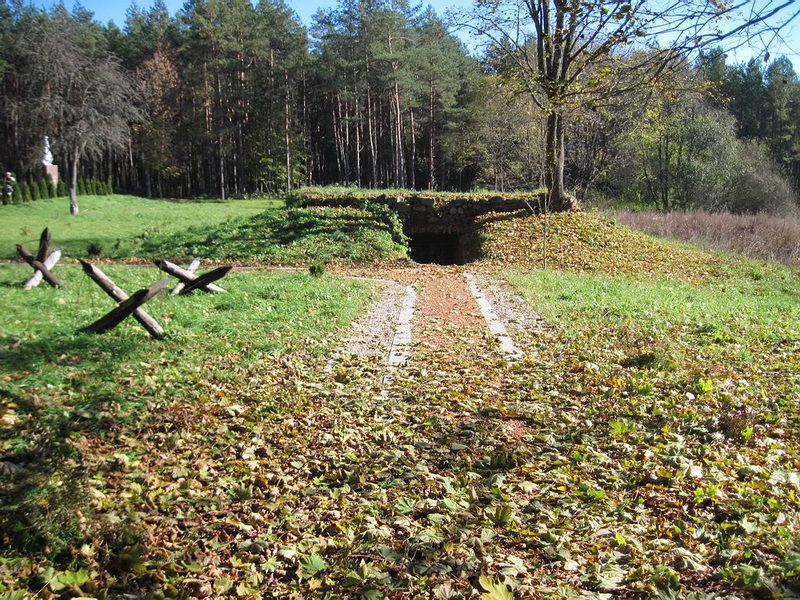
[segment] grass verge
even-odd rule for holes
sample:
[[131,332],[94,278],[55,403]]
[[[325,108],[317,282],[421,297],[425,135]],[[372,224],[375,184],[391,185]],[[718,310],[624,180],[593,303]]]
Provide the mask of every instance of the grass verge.
[[276,200],[241,200],[222,202],[179,202],[147,199],[139,197],[114,195],[105,197],[90,196],[80,197],[80,214],[70,216],[68,199],[60,198],[0,207],[4,226],[0,232],[0,258],[16,258],[15,244],[22,244],[35,252],[41,232],[45,227],[50,227],[53,247],[63,247],[65,256],[75,258],[88,256],[91,244],[103,257],[128,258],[136,244],[154,235],[179,231],[198,224],[215,224],[236,216],[252,216],[265,210],[282,206],[284,202]]

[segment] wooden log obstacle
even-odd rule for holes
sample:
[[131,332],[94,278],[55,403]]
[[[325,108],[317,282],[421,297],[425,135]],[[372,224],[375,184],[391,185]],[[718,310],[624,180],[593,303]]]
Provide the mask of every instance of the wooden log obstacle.
[[[170,283],[168,279],[161,280],[146,288],[141,289],[130,296],[97,267],[84,260],[80,260],[84,272],[113,299],[119,303],[117,307],[93,323],[81,329],[82,332],[95,333],[103,333],[114,328],[128,317],[131,316],[145,328],[152,337],[159,339],[164,336],[164,330],[155,320],[140,307],[166,289]],[[171,293],[184,295],[198,289],[207,292],[223,292],[227,291],[213,283],[223,277],[232,270],[232,266],[219,267],[198,276],[196,271],[201,262],[198,257],[191,261],[186,270],[166,260],[154,261],[155,265],[163,271],[179,279],[179,283],[175,286]]]
[[[195,274],[200,265],[201,261],[200,257],[194,257],[187,267],[186,271],[192,274]],[[171,292],[171,295],[177,295],[184,289],[185,283],[180,279]]]
[[195,272],[200,263],[200,259],[194,258],[186,270],[173,263],[165,260],[157,260],[153,262],[159,269],[170,275],[179,279],[179,283],[175,287],[172,292],[173,295],[179,294],[184,295],[198,289],[210,293],[214,292],[219,293],[227,292],[226,290],[212,283],[222,278],[232,270],[234,266],[223,266],[216,268],[201,275],[197,276]]
[[98,268],[84,260],[80,260],[84,272],[94,281],[112,298],[120,304],[97,321],[79,330],[83,332],[99,334],[111,330],[128,317],[131,316],[145,328],[151,336],[157,339],[163,337],[164,331],[160,324],[140,307],[160,293],[166,291],[170,281],[166,279],[157,282],[148,287],[139,290],[129,297],[126,293]]
[[31,289],[36,286],[44,280],[53,287],[63,287],[63,283],[58,280],[51,272],[61,258],[61,249],[58,248],[49,253],[50,242],[51,238],[49,228],[45,228],[40,237],[38,250],[35,256],[24,246],[20,244],[16,246],[17,251],[24,261],[34,269],[34,273],[23,285],[23,289]]

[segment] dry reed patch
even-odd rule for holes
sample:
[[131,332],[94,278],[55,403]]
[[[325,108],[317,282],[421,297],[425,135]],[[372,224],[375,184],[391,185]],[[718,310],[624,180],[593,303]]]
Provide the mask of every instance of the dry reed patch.
[[731,251],[758,259],[775,261],[791,266],[800,266],[800,216],[782,217],[764,214],[752,215],[737,215],[729,213],[711,213],[704,211],[676,211],[668,213],[617,210],[608,214],[620,223],[652,235],[674,238],[709,247]]

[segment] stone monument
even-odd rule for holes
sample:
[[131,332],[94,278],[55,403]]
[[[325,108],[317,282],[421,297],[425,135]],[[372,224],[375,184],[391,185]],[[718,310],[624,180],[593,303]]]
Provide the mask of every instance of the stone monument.
[[42,157],[42,163],[46,173],[50,178],[53,184],[53,187],[56,188],[58,183],[58,166],[53,164],[53,156],[50,147],[49,136],[44,136],[44,147]]

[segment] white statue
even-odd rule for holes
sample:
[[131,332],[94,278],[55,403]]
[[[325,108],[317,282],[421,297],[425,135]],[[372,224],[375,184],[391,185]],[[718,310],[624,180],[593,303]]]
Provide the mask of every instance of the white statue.
[[50,149],[49,137],[45,135],[44,140],[44,149],[42,158],[42,162],[45,166],[49,166],[53,164],[53,156]]

